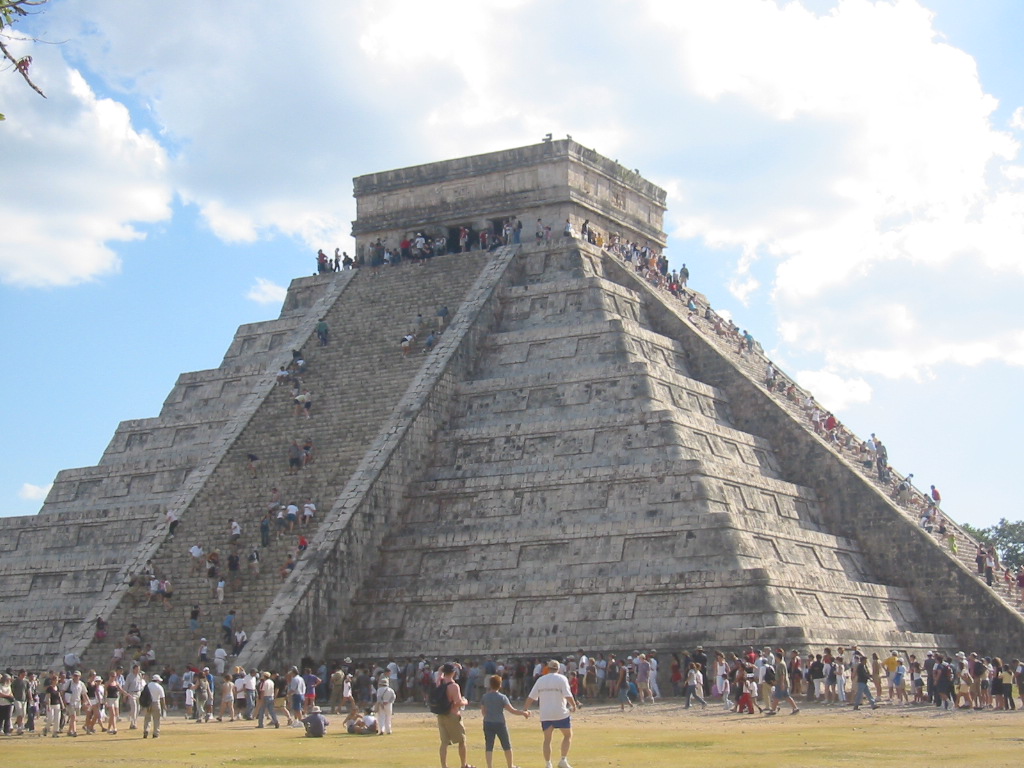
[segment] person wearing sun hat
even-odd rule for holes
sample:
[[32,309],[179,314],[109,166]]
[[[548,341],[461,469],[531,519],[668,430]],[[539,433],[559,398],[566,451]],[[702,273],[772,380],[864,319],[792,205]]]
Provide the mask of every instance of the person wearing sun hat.
[[557,768],[571,768],[567,759],[572,739],[571,712],[576,711],[576,704],[566,677],[559,672],[560,663],[553,659],[547,662],[544,674],[537,679],[523,707],[528,713],[533,702],[539,702],[539,717],[544,736],[543,745],[543,753],[547,768],[552,768],[551,755],[551,739],[556,728],[562,732],[561,755]]
[[152,733],[154,739],[159,738],[161,718],[166,715],[166,695],[162,684],[162,678],[159,674],[155,674],[150,677],[150,682],[145,685],[149,692],[150,703],[145,708],[145,713],[143,723],[143,739],[147,738],[151,721],[153,728]]
[[320,707],[314,704],[309,709],[309,713],[300,721],[305,729],[305,736],[313,738],[321,738],[325,735],[327,727],[330,725],[329,721],[321,712]]

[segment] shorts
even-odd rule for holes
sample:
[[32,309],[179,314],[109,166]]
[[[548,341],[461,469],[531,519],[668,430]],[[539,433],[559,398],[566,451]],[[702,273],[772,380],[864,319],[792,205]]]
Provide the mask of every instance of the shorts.
[[790,696],[789,690],[783,686],[776,685],[773,689],[773,697],[778,700],[784,700],[789,698]]
[[567,717],[563,719],[551,721],[541,721],[542,730],[546,730],[550,728],[565,729],[571,729],[571,717]]
[[438,726],[442,745],[465,743],[466,735],[464,725],[460,715],[448,713],[436,715]]
[[485,752],[493,752],[495,737],[500,743],[503,751],[511,751],[511,746],[507,726],[505,722],[491,722],[483,721],[483,728],[485,739]]
[[291,696],[292,705],[292,709],[296,711],[301,711],[303,708],[304,694],[294,693]]
[[299,468],[301,465],[301,459],[297,458],[289,458],[289,467]]
[[25,701],[14,700],[13,703],[12,717],[24,717],[26,714],[27,706]]

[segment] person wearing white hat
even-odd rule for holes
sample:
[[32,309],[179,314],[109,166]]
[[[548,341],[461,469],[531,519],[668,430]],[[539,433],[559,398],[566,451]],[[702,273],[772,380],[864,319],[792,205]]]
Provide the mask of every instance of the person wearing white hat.
[[305,737],[321,738],[325,735],[326,729],[330,724],[326,717],[322,716],[320,707],[314,704],[309,709],[309,713],[300,721],[305,729]]
[[552,768],[552,752],[551,741],[554,730],[558,729],[563,734],[560,749],[561,757],[557,768],[571,768],[567,758],[571,745],[572,739],[571,713],[576,711],[576,704],[567,679],[559,671],[560,666],[558,660],[550,660],[545,667],[546,673],[537,679],[523,706],[524,712],[529,712],[531,705],[535,702],[539,702],[539,715],[544,736],[543,745],[543,754],[547,768]]
[[392,735],[392,725],[393,705],[397,698],[397,694],[391,686],[389,677],[381,674],[374,707],[379,723],[379,735]]
[[[148,693],[149,704],[145,706],[145,712],[143,724],[143,739],[147,738],[151,721],[153,727],[152,734],[154,739],[159,737],[161,718],[166,715],[166,695],[162,685],[162,678],[159,674],[155,674],[150,677],[150,682],[146,684],[145,689]],[[145,703],[144,699],[139,703]]]

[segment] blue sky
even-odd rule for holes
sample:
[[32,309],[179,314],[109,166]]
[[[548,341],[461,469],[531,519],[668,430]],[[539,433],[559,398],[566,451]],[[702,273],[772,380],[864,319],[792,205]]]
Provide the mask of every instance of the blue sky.
[[10,369],[2,384],[0,515],[34,514],[58,469],[95,465],[120,420],[155,416],[179,373],[218,366],[238,324],[276,317],[288,280],[311,272],[317,247],[349,249],[353,175],[533,143],[547,133],[574,137],[668,189],[669,259],[692,269],[692,284],[759,338],[767,351],[859,433],[883,437],[895,467],[941,489],[950,514],[978,526],[1021,517],[1016,494],[1001,479],[1014,474],[1023,419],[1018,403],[1024,355],[1024,162],[1024,49],[1012,37],[1024,27],[1024,4],[1007,0],[923,0],[919,2],[706,0],[307,2],[282,15],[250,2],[123,3],[116,0],[57,0],[15,30],[47,42],[9,39],[9,48],[34,57],[32,74],[49,98],[41,100],[9,72],[0,73],[0,147],[7,192],[0,201],[0,350]]

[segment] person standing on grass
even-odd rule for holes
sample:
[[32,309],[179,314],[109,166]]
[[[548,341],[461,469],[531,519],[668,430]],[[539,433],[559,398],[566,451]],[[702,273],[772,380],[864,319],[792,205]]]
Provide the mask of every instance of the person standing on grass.
[[536,680],[523,708],[528,712],[533,702],[539,702],[539,715],[544,736],[543,745],[543,754],[547,768],[552,768],[551,755],[551,741],[554,730],[558,728],[562,732],[561,755],[557,768],[571,768],[567,758],[571,745],[572,738],[571,713],[576,710],[576,704],[566,677],[559,673],[559,661],[551,660],[546,663],[544,674]]
[[686,701],[684,709],[689,709],[691,705],[691,699],[694,698],[706,709],[707,703],[701,694],[703,693],[703,675],[700,668],[700,664],[696,662],[691,662],[690,667],[686,674],[685,699]]
[[381,675],[379,679],[379,686],[376,693],[376,700],[374,706],[374,710],[377,715],[379,726],[380,735],[392,735],[393,710],[394,704],[397,699],[397,694],[392,685],[390,678],[386,675]]
[[494,742],[496,737],[500,742],[506,759],[507,768],[513,768],[513,754],[504,715],[505,711],[528,718],[531,714],[527,711],[514,708],[506,695],[500,692],[502,677],[496,674],[488,678],[488,691],[481,699],[487,768],[492,768]]
[[877,709],[878,705],[871,693],[868,686],[868,682],[873,678],[867,666],[867,659],[862,655],[858,660],[854,675],[856,683],[856,691],[853,702],[853,710],[859,710],[861,701],[865,696],[868,700],[872,709]]
[[148,737],[150,722],[153,728],[152,735],[154,739],[159,738],[161,718],[167,716],[166,701],[166,695],[162,685],[162,679],[160,675],[154,674],[147,685],[149,703],[145,707],[143,726],[143,739]]
[[435,690],[430,695],[430,709],[436,715],[440,737],[439,755],[441,768],[448,768],[447,755],[449,745],[457,745],[461,768],[468,768],[467,757],[466,735],[461,713],[468,704],[468,700],[462,695],[459,685],[455,682],[456,668],[453,663],[447,662],[441,666],[441,676]]
[[771,690],[770,707],[766,714],[773,715],[778,712],[780,701],[786,701],[791,707],[791,715],[797,714],[800,710],[789,690],[789,678],[786,667],[785,652],[780,648],[775,653],[775,662],[770,675],[766,670],[765,678],[774,677],[774,683]]

